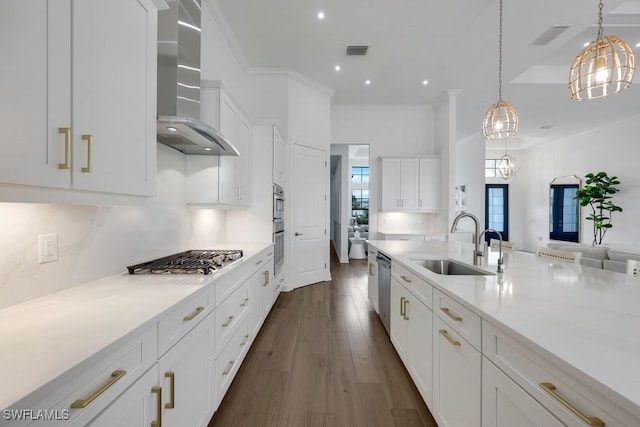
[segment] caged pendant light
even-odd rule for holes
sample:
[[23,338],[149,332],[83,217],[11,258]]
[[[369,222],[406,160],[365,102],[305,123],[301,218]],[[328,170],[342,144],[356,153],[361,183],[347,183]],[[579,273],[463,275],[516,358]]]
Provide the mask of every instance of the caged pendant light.
[[599,5],[598,34],[596,38],[576,56],[570,71],[569,88],[571,99],[576,100],[602,98],[629,88],[632,82],[635,66],[635,60],[634,53],[629,44],[615,36],[604,36],[602,23],[603,19],[603,4],[600,0]]
[[499,98],[498,102],[492,105],[485,115],[483,123],[483,134],[485,139],[490,140],[500,139],[514,136],[518,131],[519,119],[516,111],[510,103],[502,100],[502,34],[503,26],[502,22],[503,10],[503,5],[502,0],[500,0],[499,5],[499,61],[498,80]]
[[517,170],[517,162],[516,158],[507,154],[507,141],[505,138],[505,153],[499,160],[497,164],[497,171],[500,177],[506,180],[510,179],[516,174]]

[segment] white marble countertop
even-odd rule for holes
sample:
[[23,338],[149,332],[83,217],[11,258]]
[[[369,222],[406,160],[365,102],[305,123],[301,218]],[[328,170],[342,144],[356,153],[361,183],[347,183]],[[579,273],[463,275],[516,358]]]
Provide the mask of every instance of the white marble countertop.
[[0,310],[0,375],[3,384],[0,388],[0,408],[6,408],[48,383],[106,347],[129,336],[146,325],[151,325],[168,309],[204,287],[215,284],[215,280],[237,268],[272,244],[268,243],[217,244],[213,249],[242,249],[244,257],[216,273],[205,276],[179,275],[129,275],[123,265],[123,273],[74,287]]
[[[570,373],[579,376],[596,389],[607,389],[617,395],[616,402],[640,418],[640,291],[640,279],[623,274],[579,265],[544,260],[529,253],[505,250],[505,273],[485,276],[449,276],[436,274],[414,263],[410,259],[454,259],[471,265],[473,245],[469,243],[371,240],[369,244],[420,275],[426,280],[494,324],[505,327],[523,339],[535,345]],[[497,251],[489,250],[480,267],[491,273],[496,273]]]

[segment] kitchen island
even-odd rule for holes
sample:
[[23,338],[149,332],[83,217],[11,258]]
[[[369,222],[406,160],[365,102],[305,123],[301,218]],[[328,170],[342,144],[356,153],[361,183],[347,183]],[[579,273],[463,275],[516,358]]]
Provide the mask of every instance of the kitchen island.
[[[433,305],[433,318],[441,317],[455,326],[450,310],[436,307],[436,295],[443,295],[482,319],[482,337],[476,346],[484,359],[492,361],[555,416],[570,424],[548,406],[559,401],[535,381],[529,381],[526,372],[531,360],[535,361],[532,371],[549,369],[567,376],[568,381],[578,388],[575,405],[562,405],[563,411],[569,406],[588,412],[588,401],[596,398],[617,420],[606,420],[606,425],[640,426],[640,281],[631,276],[583,266],[539,258],[530,253],[504,250],[504,273],[496,274],[498,253],[489,249],[478,266],[487,274],[477,275],[440,275],[423,267],[415,260],[432,259],[450,259],[472,265],[473,244],[458,242],[368,241],[370,245],[389,256],[396,265],[424,280],[433,290],[433,302],[423,290],[410,294],[429,308]],[[522,353],[504,352],[509,339],[522,348]],[[400,302],[400,315],[406,314],[406,295]],[[435,348],[439,330],[434,326],[433,342]],[[505,334],[507,341],[502,342],[494,330]],[[408,290],[415,285],[405,278]],[[437,409],[429,405],[438,421]],[[487,410],[483,401],[483,420]],[[392,300],[392,309],[398,304]]]

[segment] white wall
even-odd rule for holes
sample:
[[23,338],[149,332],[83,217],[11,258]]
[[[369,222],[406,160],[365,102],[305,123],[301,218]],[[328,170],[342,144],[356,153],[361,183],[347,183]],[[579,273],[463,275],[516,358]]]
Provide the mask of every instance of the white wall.
[[[456,151],[455,186],[465,185],[466,189],[466,205],[463,210],[473,214],[479,219],[479,232],[484,229],[485,219],[485,202],[484,198],[485,190],[484,164],[485,144],[483,136],[479,135],[456,143]],[[473,221],[466,219],[459,223],[458,229],[463,230],[474,231],[474,226]]]
[[[194,247],[208,247],[224,241],[226,215],[224,211],[206,210],[199,212],[189,212],[184,206],[184,155],[163,145],[158,145],[158,157],[157,196],[148,199],[145,206],[100,206],[0,203],[0,290],[0,308],[42,296],[86,282],[114,274],[126,272],[126,266],[145,261]],[[45,264],[38,264],[37,249],[38,234],[58,233],[59,245],[59,261]]]
[[432,109],[428,106],[415,106],[337,105],[332,107],[331,128],[331,144],[358,144],[369,145],[370,170],[369,207],[370,238],[375,239],[378,228],[378,212],[380,208],[381,185],[379,157],[424,154],[434,154],[433,134],[434,122]]
[[[614,213],[613,227],[607,234],[603,243],[614,244],[638,244],[640,240],[640,227],[638,227],[637,218],[640,211],[640,175],[638,171],[638,160],[640,156],[640,145],[637,140],[640,133],[640,115],[631,119],[557,141],[552,144],[531,147],[520,154],[520,180],[517,190],[522,196],[521,201],[522,209],[521,218],[516,217],[511,219],[513,226],[519,228],[525,248],[531,249],[548,243],[549,184],[554,177],[570,175],[574,174],[583,179],[586,173],[604,171],[611,175],[617,176],[622,183],[618,186],[621,191],[614,196],[615,203],[623,208],[623,213]],[[581,241],[587,244],[592,242],[592,223],[584,219],[588,212],[586,208],[582,208]]]

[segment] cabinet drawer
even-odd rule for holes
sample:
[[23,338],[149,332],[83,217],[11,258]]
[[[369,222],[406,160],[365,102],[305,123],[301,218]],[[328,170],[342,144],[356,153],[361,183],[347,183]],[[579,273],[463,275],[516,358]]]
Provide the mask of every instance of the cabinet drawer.
[[250,259],[243,259],[241,263],[233,266],[232,270],[227,272],[214,283],[215,289],[216,304],[219,304],[224,301],[233,293],[235,289],[250,277],[258,268],[264,264],[264,251]]
[[[33,410],[33,414],[20,421],[10,421],[1,425],[12,426],[42,425],[44,420],[35,418],[38,411],[45,410],[54,415],[56,421],[46,422],[45,425],[63,425],[84,426],[139,378],[153,365],[157,357],[157,330],[155,325],[115,348],[108,347],[40,389],[7,410]],[[43,355],[43,363],[46,363],[46,355]]]
[[240,325],[243,321],[245,316],[248,312],[249,303],[250,305],[248,290],[250,281],[246,281],[238,288],[221,304],[216,308],[215,317],[215,342],[216,356],[224,348]]
[[377,249],[371,246],[369,246],[368,249],[368,256],[371,260],[372,257],[375,262],[376,256],[377,258],[378,250]]
[[433,305],[433,301],[432,286],[423,279],[408,269],[392,261],[391,268],[391,275],[397,279],[401,283],[411,292],[417,296],[427,307],[431,309]]
[[434,289],[433,294],[434,301],[433,312],[478,350],[481,349],[481,317],[470,310],[439,291]]
[[215,376],[214,383],[216,387],[216,394],[218,402],[222,399],[233,379],[242,362],[244,356],[247,352],[250,344],[250,335],[247,329],[247,321],[241,323],[226,345],[215,360]]
[[158,353],[160,357],[175,344],[190,330],[203,319],[213,309],[210,299],[211,296],[209,292],[202,291],[191,297],[187,301],[183,302],[172,308],[168,314],[161,318],[158,324]]
[[571,375],[543,356],[537,353],[535,349],[522,343],[487,321],[483,321],[483,354],[564,423],[570,426],[581,426],[590,425],[580,417],[597,417],[608,427],[617,426],[640,426],[640,420],[626,411],[614,402],[615,396],[606,396],[596,391],[579,378]]

